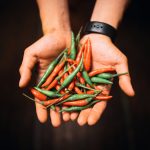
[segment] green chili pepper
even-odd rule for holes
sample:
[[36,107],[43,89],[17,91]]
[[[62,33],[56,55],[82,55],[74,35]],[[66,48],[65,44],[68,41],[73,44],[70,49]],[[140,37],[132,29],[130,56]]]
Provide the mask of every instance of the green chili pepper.
[[69,75],[68,76],[64,81],[61,86],[58,90],[57,93],[58,93],[64,88],[68,85],[70,84],[68,83],[72,83],[71,82],[76,75],[79,71],[83,61],[83,55],[82,58],[79,64],[75,70]]
[[71,66],[64,69],[63,73],[62,73],[54,79],[59,80],[60,80],[63,75],[67,72],[70,70],[68,69],[71,69],[74,65],[75,64],[71,65]]
[[95,97],[95,95],[89,94],[75,94],[73,95],[72,95],[68,98],[63,101],[67,102],[65,101],[71,101],[76,100],[83,99],[91,97]]
[[79,31],[76,37],[76,45],[78,46],[80,40],[81,32],[83,27],[81,26]]
[[72,33],[71,44],[70,57],[71,59],[75,60],[76,56],[76,52],[75,43],[75,39],[73,31]]
[[100,101],[96,100],[92,102],[85,106],[77,106],[66,108],[60,110],[59,112],[65,112],[63,111],[69,112],[76,111],[80,111],[86,109],[90,107],[94,104]]
[[83,70],[82,73],[83,77],[88,84],[93,88],[94,88],[93,85],[93,83],[92,83],[90,78],[86,70]]
[[49,97],[61,97],[62,95],[63,94],[58,94],[52,91],[49,91],[35,87],[34,88],[43,94],[44,94]]
[[75,82],[76,86],[86,89],[90,90],[99,91],[101,90],[92,89],[94,88],[87,87],[84,85],[77,82],[76,83]]
[[67,48],[61,53],[60,54],[54,61],[52,61],[48,67],[48,68],[41,79],[37,86],[38,87],[39,87],[44,83],[46,79],[53,70],[57,64],[64,53],[67,49]]
[[109,73],[102,73],[97,75],[97,77],[98,77],[106,79],[110,79],[114,77],[116,77],[122,75],[128,74],[128,72],[124,72],[126,73],[113,74]]
[[88,98],[92,98],[96,97],[97,93],[93,95],[91,94],[76,94],[72,95],[68,98],[58,103],[57,105],[59,105],[65,102],[70,101],[78,100]]
[[114,83],[106,79],[97,77],[93,77],[92,76],[91,81],[97,83],[109,84],[113,84]]

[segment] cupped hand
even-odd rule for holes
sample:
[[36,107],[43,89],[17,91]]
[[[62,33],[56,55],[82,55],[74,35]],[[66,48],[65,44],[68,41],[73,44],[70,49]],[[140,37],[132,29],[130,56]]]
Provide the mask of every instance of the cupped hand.
[[[92,48],[92,61],[93,67],[92,65],[92,70],[109,67],[114,67],[117,73],[120,73],[129,72],[128,67],[127,57],[113,44],[110,38],[104,35],[96,34],[90,34],[85,36],[81,39],[81,43],[84,43],[88,37],[90,39]],[[72,113],[71,116],[72,121],[78,117],[78,119],[77,120],[79,125],[83,125],[87,123],[90,125],[94,125],[100,118],[106,106],[106,102],[104,101],[96,103],[92,108],[90,108],[86,109],[80,112],[79,117],[78,114],[76,113]],[[134,91],[132,87],[131,82],[130,76],[131,75],[127,74],[119,77],[119,83],[120,87],[124,92],[126,94],[129,96],[134,96]],[[110,89],[111,88],[106,88],[107,92],[109,93]]]
[[[62,31],[54,31],[54,32],[46,34],[32,45],[25,49],[22,63],[20,67],[20,71],[21,79],[20,77],[19,87],[23,88],[24,87],[28,84],[31,78],[32,72],[32,70],[37,63],[38,67],[38,81],[42,76],[43,74],[46,70],[50,62],[56,58],[62,50],[63,50],[67,47],[70,47],[71,32],[69,30],[68,32]],[[37,103],[36,104],[36,110],[37,116],[40,122],[44,122],[46,121],[48,116],[47,111],[48,110],[43,109],[43,106]],[[52,125],[56,127],[60,125],[61,123],[60,113],[58,112],[59,108],[57,106],[56,111],[50,110],[50,116]],[[66,121],[69,120],[69,113],[64,113],[63,115],[63,119]]]

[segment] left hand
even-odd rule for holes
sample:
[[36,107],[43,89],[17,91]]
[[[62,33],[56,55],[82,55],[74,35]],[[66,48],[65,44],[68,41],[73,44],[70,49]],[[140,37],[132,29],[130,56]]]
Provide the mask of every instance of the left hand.
[[[39,80],[42,76],[46,70],[50,62],[56,58],[66,47],[70,47],[71,32],[63,30],[63,31],[56,30],[55,32],[45,34],[45,35],[33,44],[27,48],[25,50],[22,63],[20,67],[20,74],[21,78],[20,79],[19,86],[22,88],[27,86],[31,78],[32,74],[32,69],[36,66],[34,65],[38,64],[38,75],[37,80]],[[47,120],[48,116],[47,112],[43,107],[41,104],[36,103],[36,110],[37,116],[40,122],[43,123]],[[50,114],[51,122],[54,127],[58,127],[61,123],[61,117],[59,111],[58,113],[59,108],[57,106],[56,111],[50,110]],[[65,112],[64,112],[62,117],[64,121],[68,121],[70,118],[70,117],[69,113]]]
[[[93,62],[92,70],[109,67],[113,67],[115,68],[117,73],[129,72],[128,69],[127,57],[113,44],[110,38],[104,35],[96,34],[90,34],[85,36],[81,39],[81,43],[87,39],[87,37],[89,37],[91,42],[92,50],[92,64]],[[104,101],[102,101],[97,103],[92,107],[94,108],[89,108],[82,111],[81,111],[77,120],[79,125],[81,125],[81,126],[87,123],[90,125],[94,125],[100,118],[102,114],[102,113],[106,107],[106,102]],[[127,74],[119,77],[119,84],[122,90],[129,96],[134,96],[134,91],[132,87],[131,82],[130,76],[131,75]],[[77,118],[78,114],[79,113],[71,113],[71,119],[73,120]],[[110,91],[110,87],[109,89],[107,87],[108,94]]]

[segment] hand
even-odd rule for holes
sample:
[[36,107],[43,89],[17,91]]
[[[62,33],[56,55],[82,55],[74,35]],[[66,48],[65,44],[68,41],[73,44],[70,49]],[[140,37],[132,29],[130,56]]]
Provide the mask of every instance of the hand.
[[[87,37],[89,37],[91,41],[92,49],[92,64],[93,62],[92,70],[93,70],[106,67],[113,67],[115,68],[117,73],[129,72],[128,69],[127,57],[111,42],[110,38],[104,35],[94,34],[91,34],[84,36],[81,41],[81,43],[87,39]],[[83,125],[87,123],[90,125],[94,125],[100,118],[106,106],[106,102],[102,101],[94,105],[93,108],[89,108],[80,112],[78,119],[78,121],[77,119],[79,125]],[[130,76],[131,75],[127,74],[119,77],[119,84],[122,90],[129,96],[134,96],[134,91],[131,84]],[[71,116],[72,119],[76,119],[78,115],[77,113],[72,113]],[[109,94],[109,89],[107,89],[107,90]]]
[[[71,32],[69,31],[58,31],[58,30],[51,33],[46,34],[36,42],[30,46],[25,50],[22,63],[20,69],[20,74],[21,76],[20,80],[19,85],[21,88],[27,86],[31,78],[32,72],[32,70],[36,63],[37,65],[38,63],[38,80],[40,79],[47,68],[50,62],[57,57],[60,52],[65,49],[65,48],[70,46]],[[58,112],[59,108],[57,107],[56,109],[57,111],[50,110],[50,116],[52,125],[56,127],[60,125],[61,124],[60,113]],[[36,111],[39,121],[44,123],[47,119],[47,112],[40,104],[36,103]],[[67,112],[63,113],[63,118],[65,121],[69,120],[69,113],[65,113]]]

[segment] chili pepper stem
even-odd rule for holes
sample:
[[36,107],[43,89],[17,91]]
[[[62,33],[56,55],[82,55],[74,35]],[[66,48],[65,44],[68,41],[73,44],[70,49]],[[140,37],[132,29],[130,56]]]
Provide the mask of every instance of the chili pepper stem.
[[76,82],[76,84],[75,82],[76,86],[86,89],[90,90],[99,91],[101,90],[92,89],[94,88],[87,87],[84,85]]
[[112,77],[115,77],[123,75],[128,74],[128,72],[124,72],[124,73],[113,74]]
[[[46,109],[47,109],[53,105],[53,103],[47,106],[46,105]],[[69,92],[68,90],[66,93],[62,95],[62,97],[68,94]],[[59,100],[58,101],[59,103]],[[55,101],[55,103],[56,103],[56,102]]]
[[43,102],[42,101],[38,101],[28,96],[27,94],[23,93],[22,94],[22,95],[29,99],[30,99],[30,100],[43,105]]
[[73,79],[79,71],[81,67],[83,60],[83,56],[82,54],[82,58],[79,64],[75,70],[65,79],[61,86],[56,93],[57,94],[58,93],[69,84],[70,84]]
[[51,105],[50,108],[55,111],[56,110],[54,105]]
[[82,28],[83,30],[83,26],[81,26],[75,40],[77,44],[78,47],[80,39]]

